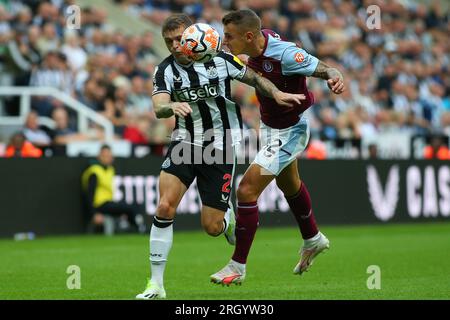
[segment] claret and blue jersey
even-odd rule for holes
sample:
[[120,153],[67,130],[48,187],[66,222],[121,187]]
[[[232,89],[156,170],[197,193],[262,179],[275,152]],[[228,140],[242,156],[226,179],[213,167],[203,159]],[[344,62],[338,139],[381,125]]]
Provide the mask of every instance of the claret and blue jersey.
[[306,76],[310,76],[315,70],[319,62],[317,58],[298,47],[294,43],[281,40],[279,36],[275,32],[265,29],[262,32],[266,40],[263,53],[258,57],[250,57],[248,61],[248,66],[274,83],[281,91],[292,93],[304,94],[306,98],[301,104],[291,108],[280,107],[275,100],[256,93],[261,105],[261,120],[267,125],[273,128],[281,129],[295,125],[299,120],[299,115],[311,106],[314,102],[314,97],[312,93],[308,91],[306,84]]

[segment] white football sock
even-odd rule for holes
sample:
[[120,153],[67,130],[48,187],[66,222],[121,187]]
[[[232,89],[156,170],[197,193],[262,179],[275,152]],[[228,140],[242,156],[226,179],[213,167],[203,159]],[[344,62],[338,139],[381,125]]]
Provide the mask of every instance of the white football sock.
[[170,251],[172,245],[173,239],[173,220],[161,220],[155,217],[151,230],[150,235],[150,250],[151,272],[151,281],[163,287],[163,277],[168,255]]
[[245,273],[246,269],[246,264],[243,264],[235,261],[231,259],[229,263],[230,264],[234,267],[239,271],[242,273]]
[[221,234],[225,232],[227,229],[229,225],[230,217],[230,216],[232,213],[231,214],[231,210],[232,209],[228,208],[224,215],[223,228],[222,232],[221,233]]
[[316,235],[311,238],[303,240],[305,245],[309,245],[313,244],[321,238],[321,235],[320,230]]

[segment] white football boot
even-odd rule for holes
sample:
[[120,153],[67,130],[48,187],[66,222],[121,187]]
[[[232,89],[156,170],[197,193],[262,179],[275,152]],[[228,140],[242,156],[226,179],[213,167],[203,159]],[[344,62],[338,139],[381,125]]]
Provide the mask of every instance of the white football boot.
[[211,282],[218,284],[226,285],[235,284],[240,285],[245,279],[245,265],[236,262],[230,259],[230,262],[222,269],[216,273],[210,276]]
[[137,295],[136,298],[137,299],[151,300],[158,299],[165,299],[166,297],[166,293],[163,287],[153,282],[149,279],[146,288],[143,293]]
[[310,267],[313,263],[313,261],[317,255],[326,250],[329,249],[330,243],[328,239],[320,232],[313,239],[309,240],[305,240],[304,244],[301,249],[299,253],[301,256],[299,263],[294,267],[293,273],[301,275],[304,272],[308,271]]

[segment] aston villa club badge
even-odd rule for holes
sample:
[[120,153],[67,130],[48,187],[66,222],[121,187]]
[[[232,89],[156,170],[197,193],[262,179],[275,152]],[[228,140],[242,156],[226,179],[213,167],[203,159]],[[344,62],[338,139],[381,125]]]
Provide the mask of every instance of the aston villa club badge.
[[271,72],[273,69],[273,64],[269,61],[265,60],[263,63],[263,68],[265,72]]

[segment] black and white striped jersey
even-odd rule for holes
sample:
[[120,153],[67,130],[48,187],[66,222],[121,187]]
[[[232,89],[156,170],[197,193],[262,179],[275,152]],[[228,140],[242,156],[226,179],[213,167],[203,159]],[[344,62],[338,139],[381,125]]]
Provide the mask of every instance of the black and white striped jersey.
[[246,67],[237,57],[221,51],[215,58],[206,63],[192,63],[186,66],[177,63],[172,55],[168,57],[158,65],[155,71],[153,81],[153,95],[164,92],[170,94],[172,101],[189,103],[192,109],[192,113],[185,117],[176,117],[176,126],[172,135],[172,140],[185,140],[195,145],[205,146],[213,142],[215,148],[222,150],[224,145],[234,145],[240,142],[242,133],[242,120],[240,110],[240,106],[231,100],[230,83],[232,79],[242,79],[246,71]]

